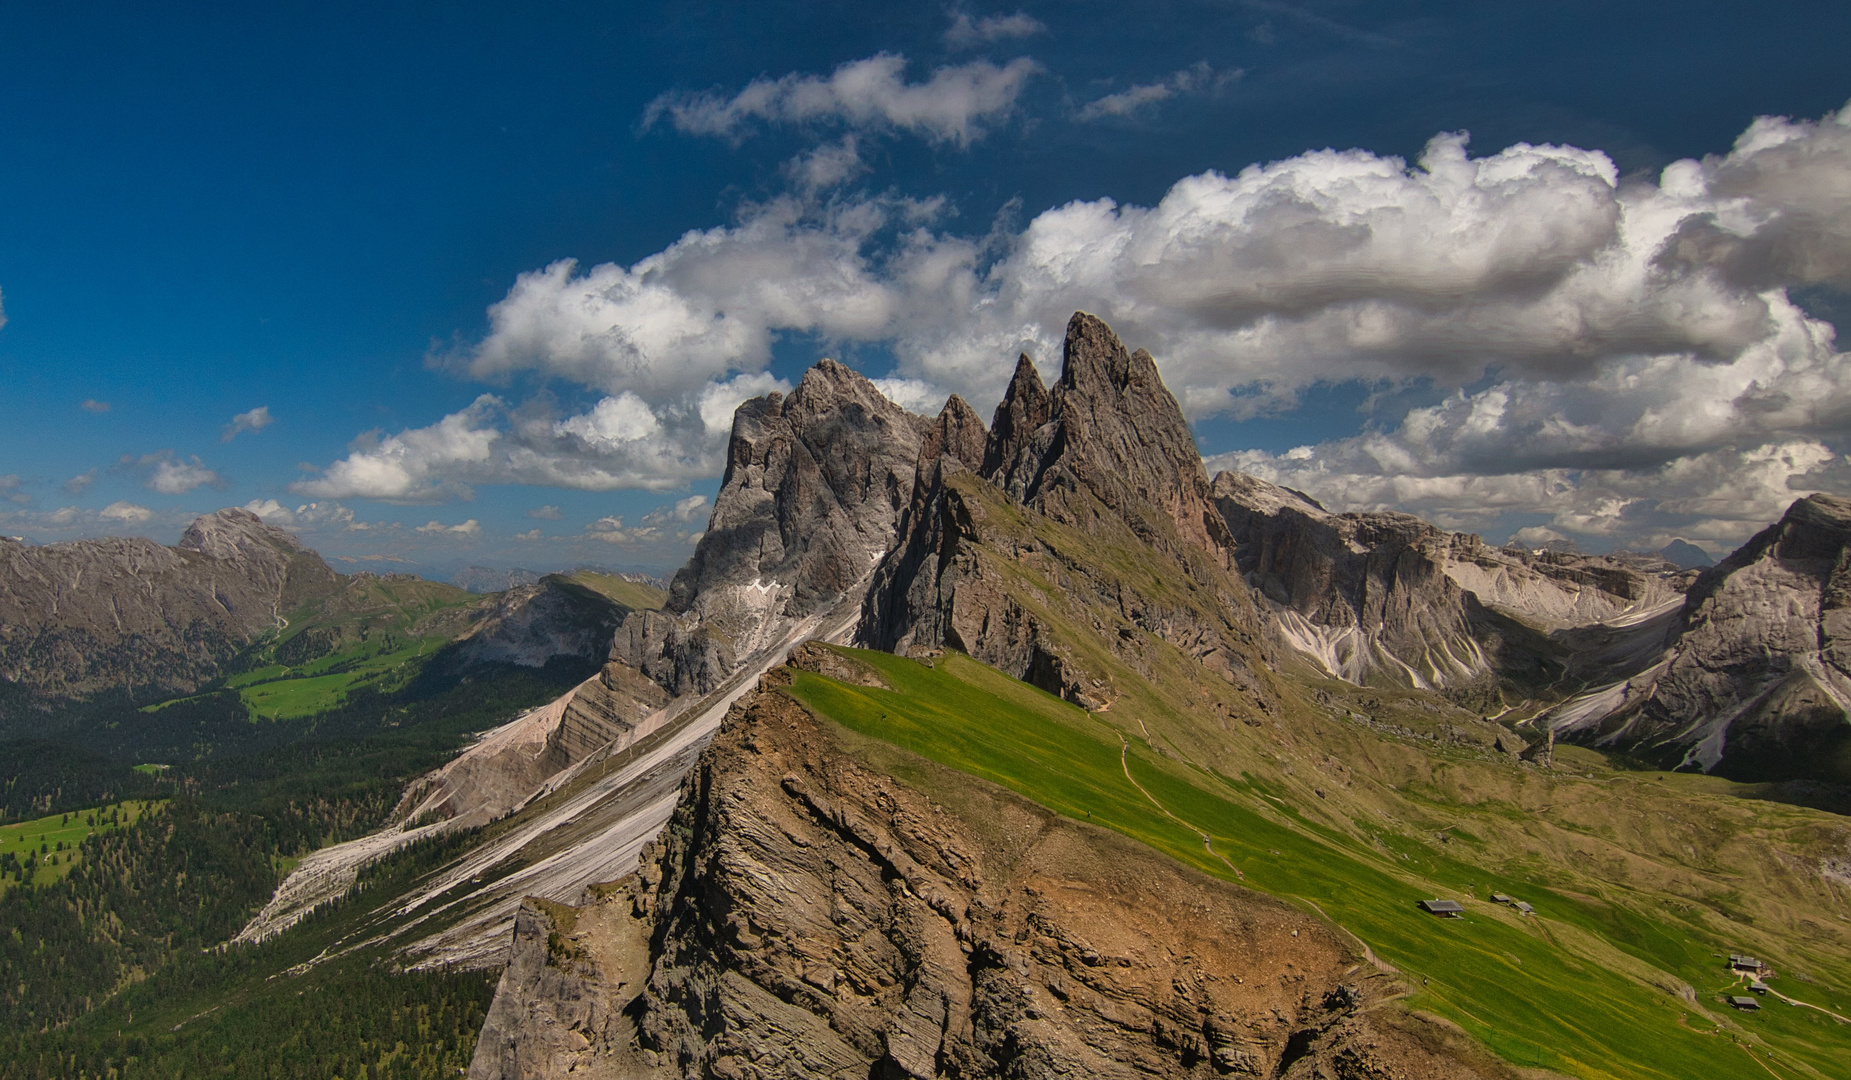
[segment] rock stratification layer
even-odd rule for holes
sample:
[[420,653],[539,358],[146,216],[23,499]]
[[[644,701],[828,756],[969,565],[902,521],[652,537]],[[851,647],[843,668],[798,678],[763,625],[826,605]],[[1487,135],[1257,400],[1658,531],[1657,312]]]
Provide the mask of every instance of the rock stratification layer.
[[1574,642],[1553,642],[1552,636],[1577,627],[1660,616],[1658,643],[1692,576],[1656,557],[1619,558],[1492,548],[1475,535],[1449,532],[1409,515],[1391,512],[1333,514],[1305,495],[1244,474],[1224,472],[1213,482],[1213,501],[1228,529],[1237,566],[1269,606],[1274,629],[1285,645],[1313,660],[1328,673],[1355,683],[1375,682],[1434,689],[1507,677],[1555,680],[1576,660]]
[[[555,1076],[792,1078],[855,1077],[1415,1076],[1440,1078],[1488,1075],[1376,1020],[1369,1010],[1391,982],[1318,921],[1277,901],[1199,874],[1118,835],[1075,822],[963,774],[947,774],[928,794],[855,757],[835,730],[780,693],[762,692],[736,710],[687,781],[675,817],[635,878],[575,913],[530,910],[470,1070],[476,1080]],[[613,925],[613,909],[633,921],[634,930]]]
[[278,627],[281,616],[312,597],[338,588],[339,576],[290,533],[266,524],[248,510],[227,509],[198,519],[172,548],[139,537],[84,540],[34,547],[0,537],[0,678],[35,703],[82,700],[115,690],[139,697],[190,693],[220,674],[223,665],[262,634]]
[[1569,700],[1544,718],[1557,734],[1624,748],[1664,764],[1751,779],[1805,777],[1851,782],[1851,500],[1820,494],[1796,501],[1782,518],[1697,579],[1672,631],[1670,648],[1663,658],[1624,680]]
[[611,656],[640,670],[673,694],[710,691],[746,658],[778,638],[793,621],[829,608],[863,580],[894,539],[896,525],[911,496],[915,466],[927,422],[892,403],[867,378],[827,358],[811,368],[788,398],[776,393],[744,403],[735,415],[725,475],[707,529],[688,564],[674,576],[665,610],[632,615],[618,635]]

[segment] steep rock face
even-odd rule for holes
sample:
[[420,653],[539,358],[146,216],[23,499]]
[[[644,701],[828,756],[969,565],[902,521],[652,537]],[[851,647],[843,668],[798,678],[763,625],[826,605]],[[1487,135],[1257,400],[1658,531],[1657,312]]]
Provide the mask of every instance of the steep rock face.
[[1331,674],[1355,683],[1377,681],[1433,689],[1516,674],[1559,676],[1577,653],[1617,647],[1583,633],[1568,641],[1562,632],[1602,622],[1630,623],[1655,613],[1668,619],[1692,577],[1662,560],[1529,552],[1491,547],[1474,535],[1448,532],[1411,516],[1392,512],[1333,514],[1301,494],[1248,475],[1224,472],[1213,483],[1213,499],[1232,539],[1234,559],[1250,585],[1270,602],[1280,639]]
[[1656,761],[1748,779],[1799,776],[1851,781],[1851,547],[1851,500],[1818,494],[1794,503],[1781,519],[1697,579],[1672,634],[1670,654],[1630,678],[1570,700],[1544,718],[1557,734],[1625,748]]
[[674,577],[665,611],[632,615],[618,635],[611,656],[644,672],[671,693],[708,692],[748,656],[773,641],[789,621],[828,608],[862,580],[894,540],[896,525],[912,494],[912,480],[927,422],[895,406],[869,380],[831,359],[813,366],[788,399],[776,393],[744,403],[736,413],[725,476],[707,529],[689,563]]
[[[1255,614],[1246,588],[1228,572],[1225,527],[1208,500],[1209,486],[1183,416],[1146,352],[1128,353],[1104,322],[1080,312],[1069,323],[1061,380],[1046,389],[1030,359],[1022,357],[978,461],[971,451],[976,424],[961,401],[948,405],[938,429],[961,434],[928,439],[916,466],[914,495],[896,545],[877,571],[857,637],[871,647],[892,651],[949,646],[1087,707],[1106,705],[1114,694],[1093,675],[1075,645],[1083,636],[1116,624],[1105,640],[1141,665],[1146,634],[1182,648],[1264,700],[1267,694],[1251,673],[1259,659]],[[1027,583],[1045,580],[1051,592]]]
[[84,540],[36,547],[0,540],[0,678],[38,700],[82,700],[107,691],[124,690],[136,695],[187,693],[219,674],[222,665],[259,635],[277,626],[281,615],[317,595],[338,588],[339,576],[290,534],[241,509],[225,509],[198,519],[172,548],[139,538]]
[[604,659],[614,634],[631,610],[599,592],[554,574],[535,584],[515,586],[498,595],[476,623],[452,648],[453,661],[458,664],[505,663],[538,668],[559,656],[596,662]]
[[[1198,874],[1115,834],[1064,819],[995,787],[961,776],[931,797],[846,753],[832,729],[781,694],[763,691],[731,716],[686,783],[671,827],[644,857],[637,879],[611,896],[642,926],[648,953],[589,949],[573,993],[549,990],[537,925],[504,981],[470,1075],[487,1080],[564,1075],[569,1067],[595,1067],[612,1077],[948,1077],[1483,1076],[1374,1020],[1368,1007],[1388,992],[1384,980],[1325,925],[1277,901]],[[569,917],[574,928],[609,911],[596,904]],[[591,985],[625,988],[580,1007]],[[552,1022],[494,1025],[493,1019],[541,1015]],[[581,947],[568,933],[553,955]]]
[[[1209,534],[1219,528],[1208,506],[1208,483],[1195,442],[1175,400],[1164,385],[1148,351],[1129,353],[1104,321],[1080,311],[1071,318],[1064,343],[1062,376],[1051,391],[1042,391],[1032,364],[1024,357],[994,420],[996,427],[983,459],[994,466],[987,475],[1019,502],[1063,518],[1073,512],[1063,507],[1062,493],[1085,490],[1123,518],[1149,542],[1165,547],[1171,535],[1205,550],[1213,545]],[[1046,420],[1030,428],[1045,412]]]

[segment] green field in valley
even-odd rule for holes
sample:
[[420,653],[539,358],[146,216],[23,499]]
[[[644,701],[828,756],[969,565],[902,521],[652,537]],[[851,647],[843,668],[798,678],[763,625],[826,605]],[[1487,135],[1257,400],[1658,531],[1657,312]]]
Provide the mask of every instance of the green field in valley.
[[82,859],[82,841],[93,834],[127,828],[160,802],[129,800],[90,809],[43,817],[0,826],[0,892],[23,885],[43,886],[60,880]]
[[[855,686],[799,671],[789,692],[827,718],[945,765],[1005,786],[1060,813],[1120,831],[1205,872],[1247,885],[1315,909],[1347,929],[1400,971],[1414,991],[1407,1004],[1456,1022],[1510,1062],[1588,1078],[1841,1077],[1851,1056],[1851,1027],[1821,1012],[1769,998],[1760,1013],[1732,1013],[1716,997],[1732,982],[1719,960],[1728,944],[1701,936],[1693,924],[1589,896],[1572,896],[1550,889],[1546,866],[1525,877],[1501,876],[1384,828],[1373,846],[1312,823],[1256,780],[1212,774],[1152,751],[1140,738],[1127,741],[1106,721],[961,655],[947,654],[932,668],[885,653],[849,652],[878,671],[894,690]],[[1826,1006],[1851,1002],[1851,995],[1783,979],[1781,991]],[[1415,902],[1435,896],[1459,900],[1467,907],[1463,919],[1443,921],[1420,912]],[[1513,894],[1537,907],[1534,919],[1487,901],[1492,891]],[[1696,988],[1696,1003],[1677,994],[1680,982]]]

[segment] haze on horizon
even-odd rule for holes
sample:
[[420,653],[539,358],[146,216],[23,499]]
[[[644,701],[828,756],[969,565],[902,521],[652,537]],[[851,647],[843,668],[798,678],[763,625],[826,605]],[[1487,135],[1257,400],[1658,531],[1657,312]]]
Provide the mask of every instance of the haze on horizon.
[[1306,491],[1336,509],[1399,509],[1501,540],[1652,549],[1681,536],[1720,556],[1808,492],[1851,493],[1851,363],[1834,322],[1851,310],[1851,88],[1838,54],[1851,14],[1810,5],[1687,7],[1673,26],[1647,5],[1485,11],[1473,6],[1250,3],[1179,3],[1137,16],[1103,3],[871,10],[849,4],[563,8],[543,14],[484,6],[429,13],[299,5],[237,14],[14,10],[0,17],[0,196],[0,531],[37,541],[140,532],[169,543],[195,514],[239,504],[294,530],[341,565],[674,567],[705,524],[737,403],[791,385],[821,355],[854,364],[906,408],[931,413],[954,391],[988,415],[1021,351],[1054,375],[1067,315],[1087,309],[1155,356],[1209,460]]

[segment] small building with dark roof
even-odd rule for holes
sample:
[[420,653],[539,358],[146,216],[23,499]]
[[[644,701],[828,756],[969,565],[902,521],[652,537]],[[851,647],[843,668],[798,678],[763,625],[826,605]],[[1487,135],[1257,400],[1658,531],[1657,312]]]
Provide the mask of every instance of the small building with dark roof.
[[1439,899],[1419,901],[1418,906],[1429,913],[1444,918],[1462,918],[1464,908],[1458,901]]
[[1493,903],[1508,904],[1514,903],[1513,898],[1506,894],[1500,893],[1492,893],[1489,898]]
[[1744,955],[1730,954],[1730,966],[1734,969],[1740,971],[1757,971],[1761,969],[1762,965],[1758,958]]
[[1534,909],[1530,904],[1517,900],[1514,904],[1515,909],[1525,915],[1533,915]]
[[1738,996],[1730,996],[1729,1003],[1738,1010],[1750,1011],[1760,1010],[1761,1006],[1758,998],[1751,996]]
[[1754,979],[1749,983],[1748,987],[1753,993],[1764,995],[1769,992],[1769,987],[1766,983],[1759,979]]

